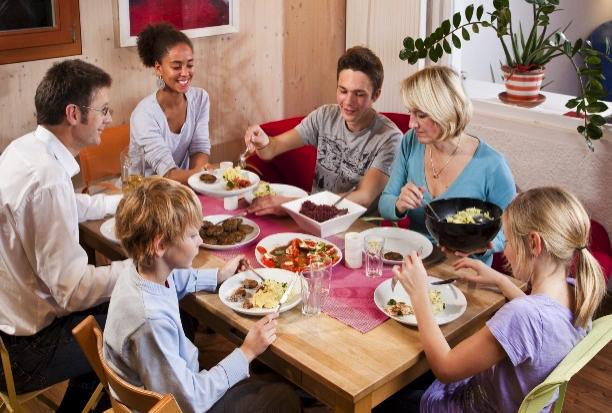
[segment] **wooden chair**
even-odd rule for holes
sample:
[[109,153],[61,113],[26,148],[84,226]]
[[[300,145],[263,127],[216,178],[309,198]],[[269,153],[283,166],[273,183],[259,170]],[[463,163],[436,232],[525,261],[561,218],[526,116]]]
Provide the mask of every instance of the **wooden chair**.
[[80,150],[79,157],[83,181],[85,191],[94,182],[121,174],[120,159],[120,153],[129,146],[130,132],[128,123],[114,127],[105,128],[101,136],[101,143],[96,146],[90,146]]
[[[78,326],[73,329],[73,335],[83,350],[90,364],[101,381],[101,385],[107,390],[113,407],[113,411],[117,412],[137,410],[140,411],[148,411],[154,407],[163,397],[161,394],[143,389],[132,385],[124,380],[113,371],[104,360],[103,351],[103,343],[102,330],[94,317],[90,315],[81,322]],[[121,402],[115,398],[109,390],[109,385],[121,401]]]
[[35,398],[42,402],[54,411],[57,410],[58,406],[45,396],[43,393],[49,390],[51,386],[46,388],[26,393],[17,394],[15,387],[9,355],[8,351],[1,337],[0,338],[0,354],[2,362],[2,365],[7,391],[0,391],[0,410],[3,410],[3,406],[6,406],[9,411],[17,413],[22,413],[30,411],[24,407],[24,403]]
[[98,351],[94,329],[100,329],[99,325],[94,317],[90,315],[73,328],[72,333],[83,352],[90,365],[98,377],[100,382],[83,410],[83,413],[89,412],[96,406],[101,396],[102,390],[106,389],[107,394],[111,395],[108,389],[108,383]]
[[560,413],[562,410],[567,385],[572,376],[588,363],[599,351],[611,341],[612,337],[612,314],[595,320],[591,330],[584,339],[579,342],[542,383],[534,388],[524,399],[519,409],[519,413],[533,413],[540,412],[543,407],[547,405],[557,389],[559,390],[559,395],[554,404],[554,413]]

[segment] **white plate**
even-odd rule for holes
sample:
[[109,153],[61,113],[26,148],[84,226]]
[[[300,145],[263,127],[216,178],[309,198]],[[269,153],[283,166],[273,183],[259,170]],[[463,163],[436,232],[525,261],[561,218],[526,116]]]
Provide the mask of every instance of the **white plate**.
[[[439,326],[440,325],[448,323],[460,317],[466,311],[467,303],[465,296],[457,287],[451,284],[430,286],[431,289],[439,290],[445,303],[445,309],[440,313],[434,316]],[[391,290],[391,279],[387,279],[378,286],[374,293],[374,299],[375,303],[381,312],[399,322],[416,327],[417,323],[415,315],[395,316],[391,315],[383,310],[391,297],[397,301],[402,301],[408,304],[412,302],[400,283],[398,282],[393,293]],[[435,277],[429,276],[429,282],[440,281],[440,279]]]
[[[243,217],[237,217],[242,219],[243,224],[249,225],[255,228],[253,232],[246,235],[244,239],[238,243],[229,245],[216,245],[204,243],[201,246],[213,250],[228,250],[241,247],[247,245],[252,242],[258,237],[260,233],[260,229],[258,225],[253,221],[247,218]],[[234,215],[212,215],[203,218],[215,224],[216,224],[228,218],[234,217]]]
[[[295,198],[300,198],[308,196],[307,192],[300,188],[295,186],[283,184],[273,183],[269,184],[271,188],[277,195]],[[251,203],[255,197],[254,192],[257,188],[257,187],[252,191],[244,194],[244,199],[249,203]]]
[[115,234],[115,218],[113,217],[104,222],[101,226],[100,229],[101,234],[106,238],[116,243],[120,243]]
[[[248,309],[242,308],[242,302],[235,302],[229,301],[228,297],[232,295],[235,290],[240,286],[242,281],[247,278],[259,281],[258,277],[246,271],[237,274],[226,280],[219,288],[219,297],[222,303],[237,312],[248,315],[258,316],[262,316],[276,311],[276,308],[269,309],[261,308],[254,308]],[[256,270],[266,278],[272,279],[281,282],[287,282],[289,286],[292,280],[299,275],[289,271],[280,269],[264,268],[260,268]],[[298,279],[293,285],[293,295],[280,307],[280,313],[294,308],[301,300],[301,284]]]
[[[260,180],[259,176],[252,172],[244,170],[242,171],[243,177],[251,182],[251,185],[245,188],[230,190],[226,190],[226,182],[223,180],[221,171],[217,169],[211,172],[207,171],[197,173],[189,177],[188,184],[196,191],[205,195],[223,198],[240,195],[248,192],[252,192],[257,186]],[[207,173],[215,175],[217,177],[217,181],[211,184],[207,184],[200,180],[200,176]]]
[[317,242],[321,241],[326,243],[335,247],[339,258],[332,266],[337,265],[342,259],[342,253],[338,246],[326,240],[309,234],[299,233],[280,233],[270,235],[260,240],[255,249],[255,256],[259,264],[263,267],[265,267],[262,258],[263,254],[258,251],[258,247],[263,247],[268,251],[280,246],[289,244],[287,243],[296,238],[303,240],[311,240]]
[[[394,227],[377,227],[360,232],[364,236],[374,234],[385,238],[384,252],[392,251],[400,253],[404,256],[410,254],[412,251],[422,249],[422,253],[421,258],[426,258],[433,252],[433,244],[423,235],[415,231]],[[389,264],[401,264],[402,261],[383,259],[384,263]]]

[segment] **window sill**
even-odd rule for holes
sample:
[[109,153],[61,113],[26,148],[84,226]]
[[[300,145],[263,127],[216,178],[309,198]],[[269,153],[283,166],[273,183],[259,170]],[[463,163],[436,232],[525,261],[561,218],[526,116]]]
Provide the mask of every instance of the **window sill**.
[[[545,102],[533,108],[526,108],[503,103],[497,95],[505,90],[503,85],[482,81],[466,79],[464,83],[467,92],[472,100],[475,113],[520,121],[521,123],[544,125],[551,127],[575,131],[576,127],[582,123],[581,119],[562,115],[570,111],[564,105],[571,96],[542,91],[546,98]],[[604,127],[604,136],[612,134],[612,124],[608,123]],[[606,116],[612,115],[612,103],[607,102],[609,109],[601,115]]]

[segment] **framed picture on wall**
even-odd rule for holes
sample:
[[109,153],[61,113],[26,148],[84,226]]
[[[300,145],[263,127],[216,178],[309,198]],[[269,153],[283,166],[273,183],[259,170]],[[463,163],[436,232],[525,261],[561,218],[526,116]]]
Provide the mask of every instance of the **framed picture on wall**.
[[117,0],[119,43],[120,47],[135,46],[138,34],[150,23],[155,23],[163,21],[171,23],[189,37],[193,38],[238,32],[238,0]]

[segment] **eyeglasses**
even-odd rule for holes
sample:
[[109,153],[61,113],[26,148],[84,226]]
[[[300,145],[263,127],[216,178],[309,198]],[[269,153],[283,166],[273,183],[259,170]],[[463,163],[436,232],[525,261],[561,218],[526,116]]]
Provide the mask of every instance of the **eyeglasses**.
[[77,106],[91,110],[93,110],[99,112],[105,117],[110,114],[112,116],[114,112],[109,106],[106,106],[101,109],[98,109],[91,107],[83,105],[75,105]]

